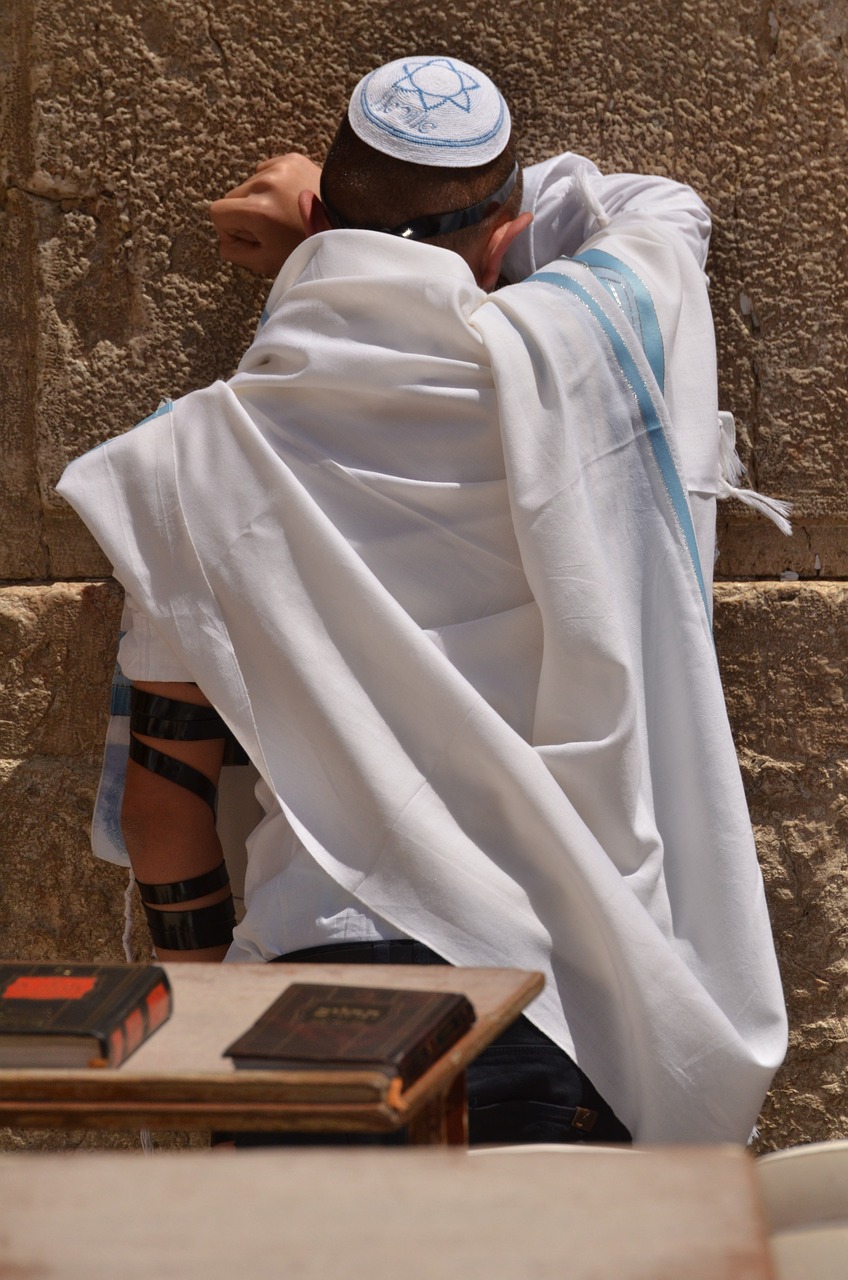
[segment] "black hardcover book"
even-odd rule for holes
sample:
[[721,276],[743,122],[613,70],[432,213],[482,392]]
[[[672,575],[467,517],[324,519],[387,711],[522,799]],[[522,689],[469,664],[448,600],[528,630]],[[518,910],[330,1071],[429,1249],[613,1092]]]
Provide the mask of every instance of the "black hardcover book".
[[46,964],[23,962],[0,962],[0,1068],[72,1068],[92,1066],[117,1067],[170,1016],[172,1005],[171,989],[165,971],[157,965]]
[[399,989],[296,983],[287,988],[248,1030],[225,1051],[238,1068],[307,1070],[313,1068],[379,1070],[408,1086],[451,1047],[475,1023],[474,1009],[466,997],[458,994]]

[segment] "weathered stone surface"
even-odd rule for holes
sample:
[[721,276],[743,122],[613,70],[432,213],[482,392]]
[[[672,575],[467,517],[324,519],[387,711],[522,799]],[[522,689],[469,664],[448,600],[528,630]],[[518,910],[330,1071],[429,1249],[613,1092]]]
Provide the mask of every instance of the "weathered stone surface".
[[122,596],[113,582],[97,584],[57,584],[47,587],[13,587],[0,591],[0,780],[0,808],[4,819],[0,832],[0,951],[4,956],[39,959],[122,959],[123,889],[127,874],[95,863],[89,848],[90,821],[100,764],[100,751],[108,714],[108,700]]
[[792,537],[786,537],[771,521],[755,516],[745,519],[734,518],[728,509],[741,505],[735,500],[720,504],[718,527],[718,556],[716,567],[716,578],[736,580],[743,578],[773,578],[785,573],[796,574],[803,580],[844,578],[848,573],[848,524],[833,524],[799,518],[794,518]]
[[[114,1132],[105,1130],[26,1130],[0,1128],[0,1151],[8,1152],[21,1151],[138,1150],[142,1147],[141,1133],[128,1131]],[[149,1135],[152,1147],[156,1150],[201,1149],[209,1146],[209,1134],[201,1133],[156,1131]]]
[[5,177],[0,205],[0,296],[3,300],[4,321],[0,328],[0,367],[3,371],[3,394],[0,398],[0,458],[0,509],[4,515],[0,532],[0,577],[42,578],[48,570],[48,557],[43,535],[36,448],[32,428],[32,409],[36,394],[36,337],[34,321],[34,224],[30,199],[16,187],[15,176],[31,169],[31,134],[26,62],[15,56],[26,44],[27,6],[15,2],[0,9],[0,173]]
[[[737,36],[721,38],[718,56],[728,71],[711,106],[721,160],[713,148],[707,189],[717,222],[711,266],[716,284],[715,305],[725,406],[734,411],[753,486],[796,502],[796,519],[845,523],[845,462],[840,429],[848,414],[845,330],[829,318],[845,311],[847,284],[843,251],[846,231],[844,197],[848,183],[844,38],[848,25],[845,4],[797,2],[772,6],[743,6]],[[848,573],[848,561],[842,560],[840,574]]]
[[4,761],[0,767],[0,791],[4,816],[0,845],[3,873],[0,888],[0,934],[3,957],[51,961],[76,960],[123,960],[123,893],[128,875],[124,870],[95,862],[89,847],[89,828],[99,770],[98,764],[56,758],[39,757],[24,761]]
[[[89,844],[90,819],[96,790],[122,595],[113,582],[8,588],[0,593],[0,812],[0,957],[49,961],[123,961],[124,907],[127,871],[94,861]],[[140,1134],[93,1131],[27,1131],[0,1129],[0,1150],[126,1149],[140,1146]],[[149,937],[135,897],[130,946],[137,960],[151,956]],[[165,1133],[155,1135],[154,1146],[168,1148],[203,1145],[204,1136]]]
[[103,733],[118,636],[122,594],[114,582],[103,583],[77,584],[57,583],[47,587],[16,586],[0,590],[0,664],[3,674],[0,690],[0,759],[18,759],[43,756],[90,757]]
[[[3,214],[9,245],[0,268],[22,315],[6,340],[15,382],[3,452],[15,515],[0,573],[8,577],[100,575],[106,570],[88,538],[50,489],[68,458],[146,415],[164,395],[176,395],[231,371],[258,315],[264,285],[218,263],[204,205],[270,152],[296,148],[322,155],[353,81],[376,60],[416,49],[452,50],[492,71],[511,99],[527,160],[570,146],[587,152],[607,168],[652,168],[693,182],[708,197],[717,217],[712,269],[725,405],[735,410],[753,484],[795,500],[797,520],[846,525],[846,458],[839,442],[846,417],[845,270],[846,194],[846,9],[842,0],[789,0],[779,6],[686,0],[670,12],[663,0],[633,0],[614,5],[478,5],[451,12],[433,4],[389,11],[363,1],[330,6],[275,5],[273,12],[242,5],[213,10],[199,0],[61,0],[52,6],[14,0],[1,17],[8,96],[0,136],[9,158]],[[756,572],[780,573],[786,548],[759,543]],[[745,540],[734,522],[734,565],[744,560]],[[848,558],[829,556],[831,573],[848,574]]]
[[720,584],[717,589],[716,636],[730,712],[764,872],[790,1018],[791,1042],[786,1064],[778,1076],[763,1117],[762,1142],[770,1147],[848,1135],[848,866],[848,721],[846,717],[846,653],[848,649],[848,587],[836,584],[776,583],[772,584]]

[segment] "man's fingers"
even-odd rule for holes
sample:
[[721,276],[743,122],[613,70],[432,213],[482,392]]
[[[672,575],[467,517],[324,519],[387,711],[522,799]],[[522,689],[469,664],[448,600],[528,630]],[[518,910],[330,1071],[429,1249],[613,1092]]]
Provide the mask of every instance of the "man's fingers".
[[229,230],[218,232],[222,244],[230,244],[252,246],[259,246],[262,242],[259,237],[247,231]]
[[260,162],[253,176],[209,206],[209,214],[220,240],[221,254],[224,259],[262,274],[275,275],[291,253],[304,240],[305,230],[299,210],[298,198],[303,189],[317,191],[321,172],[320,167],[303,155],[291,153]]
[[258,243],[252,243],[231,238],[226,239],[222,238],[219,243],[220,257],[225,261],[248,270],[255,274],[270,276],[276,275],[279,269],[279,254]]
[[226,198],[209,205],[209,215],[220,238],[229,237],[251,243],[261,243],[261,237],[258,233],[257,216],[255,212],[236,205]]

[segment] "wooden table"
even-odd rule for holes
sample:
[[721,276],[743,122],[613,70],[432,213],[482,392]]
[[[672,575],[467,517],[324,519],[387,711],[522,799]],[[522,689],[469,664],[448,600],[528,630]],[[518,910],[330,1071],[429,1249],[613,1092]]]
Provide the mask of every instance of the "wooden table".
[[448,1150],[319,1150],[140,1154],[134,1153],[15,1154],[0,1157],[0,1275],[41,1280],[231,1280],[235,1277],[291,1276],[303,1280],[634,1280],[773,1280],[751,1160],[741,1149],[713,1148],[634,1151],[563,1148],[560,1154],[477,1155]]
[[[511,1022],[543,987],[540,973],[499,969],[462,969],[445,966],[346,966],[339,964],[200,965],[191,963],[166,966],[174,991],[173,1017],[118,1070],[0,1070],[0,1124],[31,1127],[233,1129],[388,1132],[408,1123],[412,1142],[462,1144],[466,1139],[464,1072],[466,1065]],[[365,1071],[237,1071],[221,1052],[256,1019],[282,990],[294,981],[465,992],[476,1009],[476,1023],[456,1045],[403,1093],[381,1073]]]

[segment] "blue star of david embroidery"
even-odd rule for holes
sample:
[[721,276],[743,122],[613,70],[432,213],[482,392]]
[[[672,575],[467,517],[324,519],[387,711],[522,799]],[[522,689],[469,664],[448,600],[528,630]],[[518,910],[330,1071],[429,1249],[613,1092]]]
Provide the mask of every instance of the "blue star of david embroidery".
[[[401,92],[414,94],[422,110],[429,112],[450,104],[467,113],[471,111],[470,93],[480,88],[480,84],[472,77],[458,68],[447,58],[435,58],[419,64],[404,64],[405,75],[394,82],[394,88]],[[441,68],[450,73],[452,81],[443,74],[428,75],[432,68]]]

